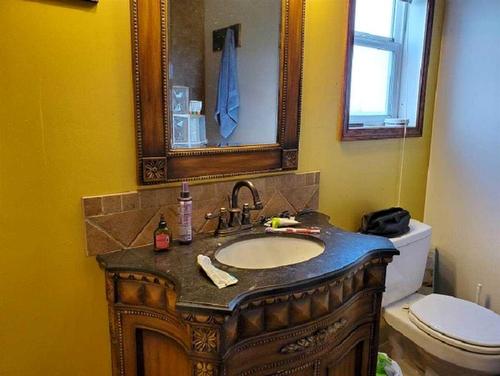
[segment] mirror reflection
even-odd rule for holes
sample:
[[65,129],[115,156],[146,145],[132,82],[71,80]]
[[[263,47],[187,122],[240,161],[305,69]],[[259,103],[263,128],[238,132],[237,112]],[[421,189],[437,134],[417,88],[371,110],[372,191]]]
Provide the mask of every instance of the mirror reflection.
[[170,0],[170,48],[169,65],[171,108],[171,122],[172,148],[193,148],[220,147],[276,143],[278,118],[281,0]]
[[424,61],[428,0],[356,0],[355,5],[354,34],[350,77],[349,120],[349,128],[359,128],[416,127],[418,122],[419,97],[421,88],[422,72],[428,68],[423,65]]

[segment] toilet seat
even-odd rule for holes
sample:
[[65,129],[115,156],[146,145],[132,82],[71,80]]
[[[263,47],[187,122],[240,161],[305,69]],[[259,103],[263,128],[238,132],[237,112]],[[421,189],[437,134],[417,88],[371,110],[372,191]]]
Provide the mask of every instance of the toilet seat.
[[[464,349],[447,343],[427,333],[410,320],[410,316],[409,307],[427,297],[420,294],[416,293],[397,301],[385,307],[383,311],[383,317],[385,322],[391,327],[429,354],[447,362],[463,368],[472,372],[476,370],[478,374],[500,375],[500,355],[479,353],[470,351]],[[418,306],[413,306],[413,310],[417,310]]]
[[500,355],[500,315],[474,303],[449,296],[437,294],[431,294],[410,305],[408,314],[410,321],[427,334],[449,345],[474,353],[488,355]]

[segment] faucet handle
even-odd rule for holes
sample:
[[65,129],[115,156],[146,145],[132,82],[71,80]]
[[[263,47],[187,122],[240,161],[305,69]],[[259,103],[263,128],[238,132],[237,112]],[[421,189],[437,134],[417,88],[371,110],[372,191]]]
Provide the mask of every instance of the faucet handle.
[[217,228],[215,232],[217,234],[221,229],[225,229],[228,228],[228,223],[227,214],[228,212],[226,208],[222,207],[223,208],[220,208],[218,213],[212,213],[210,212],[205,214],[205,219],[210,220],[214,219],[218,219],[218,224]]
[[250,210],[251,210],[248,203],[245,203],[243,206],[242,217],[241,221],[242,225],[252,224],[251,223],[251,219]]
[[256,210],[261,210],[263,207],[262,203],[260,201],[256,202],[254,207],[249,207],[251,206],[247,203],[244,204],[243,207],[241,219],[241,224],[244,225],[251,224],[251,216],[250,212]]
[[210,220],[214,219],[219,218],[219,213],[215,213],[209,212],[205,214],[205,218],[206,220]]
[[228,210],[229,214],[229,227],[237,227],[241,225],[240,214],[241,216],[242,210],[238,208],[231,208]]
[[249,203],[244,203],[243,207],[243,211],[247,210],[248,211],[262,210],[263,209],[263,205],[261,201],[256,201],[253,207],[250,207]]
[[263,209],[263,205],[261,201],[257,201],[256,203],[255,201],[254,207],[250,209],[252,210],[261,210]]
[[205,214],[205,219],[209,220],[214,219],[216,219],[222,216],[225,216],[227,212],[227,209],[223,207],[221,207],[218,212],[209,212]]

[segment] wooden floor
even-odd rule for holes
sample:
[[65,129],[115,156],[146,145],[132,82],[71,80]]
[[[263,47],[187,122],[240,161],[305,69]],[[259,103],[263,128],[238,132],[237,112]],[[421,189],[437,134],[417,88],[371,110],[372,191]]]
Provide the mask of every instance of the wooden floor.
[[394,360],[398,363],[402,370],[404,376],[485,376],[486,374],[469,370],[467,370],[439,359],[420,348],[408,339],[393,329],[382,319],[381,324],[379,351],[386,353]]
[[379,351],[382,352],[387,353],[392,359],[396,360],[402,371],[404,376],[426,376],[424,371],[420,370],[417,365],[413,364],[411,361],[404,358],[400,358],[391,354],[391,349],[389,344],[390,343],[386,342],[379,345]]

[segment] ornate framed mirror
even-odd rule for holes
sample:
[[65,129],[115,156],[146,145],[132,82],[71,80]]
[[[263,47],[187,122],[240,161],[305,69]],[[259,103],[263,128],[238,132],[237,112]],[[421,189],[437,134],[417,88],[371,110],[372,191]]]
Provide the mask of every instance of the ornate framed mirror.
[[135,92],[135,113],[138,161],[139,184],[156,184],[187,179],[209,178],[296,169],[298,161],[305,0],[131,0],[133,69]]

